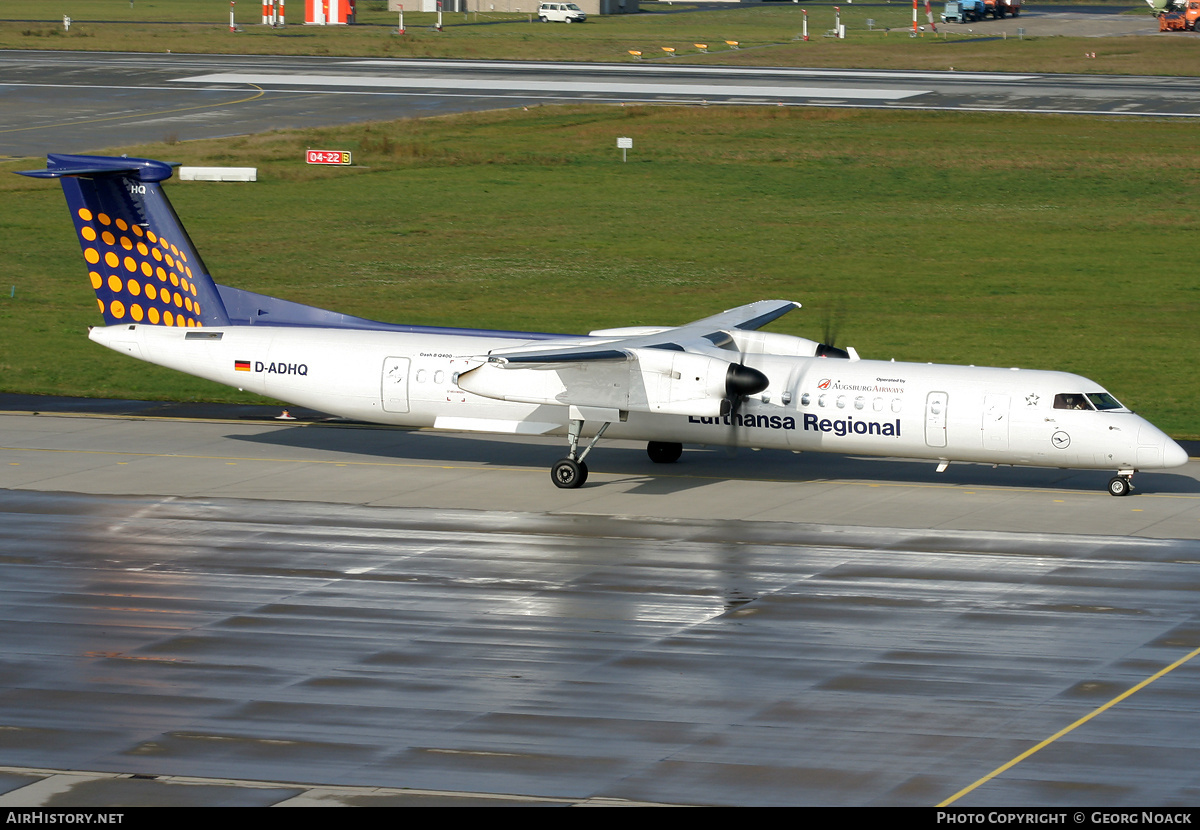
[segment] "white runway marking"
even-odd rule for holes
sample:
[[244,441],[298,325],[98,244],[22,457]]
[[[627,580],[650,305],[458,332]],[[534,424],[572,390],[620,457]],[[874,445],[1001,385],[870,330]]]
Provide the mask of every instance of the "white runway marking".
[[344,65],[428,69],[435,68],[496,69],[508,72],[521,71],[566,71],[588,73],[667,73],[681,75],[707,74],[727,77],[739,75],[849,79],[924,80],[940,80],[1002,82],[1035,80],[1039,75],[1013,75],[993,73],[894,71],[841,69],[802,69],[762,67],[696,66],[668,66],[660,64],[608,64],[522,63],[478,61],[365,60],[346,61]]
[[237,73],[217,73],[176,79],[174,82],[303,86],[310,87],[364,87],[398,89],[449,89],[479,91],[520,91],[555,93],[594,93],[617,96],[626,95],[664,95],[705,97],[732,96],[778,99],[783,98],[815,98],[899,100],[925,94],[930,90],[894,90],[835,87],[830,88],[759,85],[683,84],[607,82],[552,80],[498,80],[429,76],[404,78],[398,77],[374,77],[343,75],[304,75]]

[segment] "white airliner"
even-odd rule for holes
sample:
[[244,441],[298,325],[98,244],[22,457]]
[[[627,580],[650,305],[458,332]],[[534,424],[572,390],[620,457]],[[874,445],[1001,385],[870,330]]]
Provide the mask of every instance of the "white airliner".
[[1188,457],[1179,445],[1088,378],[1060,372],[875,361],[806,339],[757,330],[800,305],[790,301],[759,301],[682,326],[601,330],[582,336],[393,325],[331,312],[214,283],[160,186],[174,165],[145,159],[50,154],[47,168],[23,175],[60,178],[106,326],[91,328],[89,338],[118,352],[255,393],[352,419],[388,424],[498,433],[567,435],[570,451],[551,470],[557,487],[578,488],[588,478],[584,459],[601,436],[648,441],[649,459],[663,464],[679,459],[684,443],[931,459],[943,470],[951,461],[1114,470],[1108,491],[1117,497],[1129,494],[1134,471],[1182,466]]

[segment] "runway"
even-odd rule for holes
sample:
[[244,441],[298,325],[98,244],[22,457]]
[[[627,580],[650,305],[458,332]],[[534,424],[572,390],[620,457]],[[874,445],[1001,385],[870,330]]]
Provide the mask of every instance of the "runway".
[[[578,492],[553,488],[546,467],[563,452],[555,441],[510,440],[269,419],[270,410],[239,408],[223,420],[152,416],[152,407],[113,405],[106,414],[0,415],[0,668],[0,738],[5,749],[3,805],[139,803],[370,804],[459,803],[933,806],[955,797],[954,806],[1140,807],[1194,804],[1199,775],[1190,761],[1200,736],[1199,654],[1200,464],[1135,478],[1138,494],[1117,500],[1104,493],[1106,474],[954,465],[939,476],[928,463],[782,453],[690,450],[670,469],[649,463],[641,446],[604,441],[589,458],[590,482]],[[1093,717],[989,781],[983,777],[1091,713]],[[1097,714],[1103,704],[1179,662],[1147,686]]]
[[1200,117],[1200,79],[1124,76],[740,67],[650,63],[608,64],[433,60],[369,60],[352,58],[6,51],[0,54],[0,154],[13,157],[119,148],[142,143],[224,137],[282,129],[425,116],[550,103],[618,103],[786,105],[1184,117]]

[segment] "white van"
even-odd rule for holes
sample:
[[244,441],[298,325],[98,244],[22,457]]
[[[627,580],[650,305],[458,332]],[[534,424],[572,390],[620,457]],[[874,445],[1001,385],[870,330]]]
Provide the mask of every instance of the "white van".
[[539,5],[538,15],[540,22],[585,22],[586,14],[574,3],[545,2]]

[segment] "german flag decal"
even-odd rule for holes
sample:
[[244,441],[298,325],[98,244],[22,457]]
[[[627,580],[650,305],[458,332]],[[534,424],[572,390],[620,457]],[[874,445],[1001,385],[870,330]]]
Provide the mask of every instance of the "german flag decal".
[[235,360],[234,365],[235,371],[247,372],[251,372],[251,362],[244,360]]

